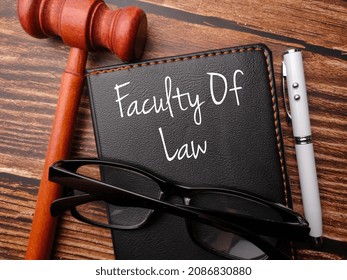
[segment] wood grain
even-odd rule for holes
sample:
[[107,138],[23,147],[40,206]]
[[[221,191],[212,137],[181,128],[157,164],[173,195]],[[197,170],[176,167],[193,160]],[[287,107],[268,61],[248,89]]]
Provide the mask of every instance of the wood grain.
[[[109,5],[113,8],[136,4],[148,14],[148,38],[143,58],[147,59],[259,42],[267,44],[273,53],[277,89],[280,94],[280,76],[283,51],[289,47],[302,47],[303,52],[312,128],[323,211],[324,235],[346,249],[347,237],[347,181],[346,177],[347,151],[347,94],[346,90],[347,72],[347,38],[345,34],[347,19],[347,3],[343,1],[258,1],[217,1],[200,1],[164,0],[126,1],[108,0]],[[25,253],[48,141],[56,105],[61,74],[66,65],[69,49],[58,39],[37,40],[31,37],[22,30],[16,17],[16,1],[2,0],[0,14],[0,259],[23,259]],[[80,223],[67,214],[60,219],[53,259],[114,259],[110,232]],[[81,101],[73,144],[72,156],[95,156],[96,152],[88,99],[85,93]],[[301,199],[291,127],[286,122],[282,105],[280,110],[288,170],[292,188],[294,209],[302,213]],[[305,248],[299,249],[299,259],[334,259],[347,258],[336,246],[320,252]],[[120,63],[112,54],[105,52],[96,52],[89,55],[88,68]],[[278,101],[282,104],[281,94]]]

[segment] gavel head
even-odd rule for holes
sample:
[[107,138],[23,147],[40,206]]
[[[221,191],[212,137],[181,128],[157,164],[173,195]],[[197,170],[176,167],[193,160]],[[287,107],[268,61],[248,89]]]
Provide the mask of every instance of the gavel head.
[[18,0],[18,14],[20,22],[24,30],[33,37],[40,38],[46,38],[52,36],[60,36],[66,45],[86,50],[96,50],[102,48],[107,48],[124,61],[129,61],[137,59],[141,56],[146,39],[147,21],[146,14],[140,9],[136,7],[130,7],[114,10],[110,10],[102,0]]

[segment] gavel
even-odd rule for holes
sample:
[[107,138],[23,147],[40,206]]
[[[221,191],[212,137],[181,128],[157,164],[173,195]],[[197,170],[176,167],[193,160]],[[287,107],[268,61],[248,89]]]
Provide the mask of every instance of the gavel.
[[99,49],[107,49],[113,52],[123,61],[131,61],[137,59],[141,56],[146,39],[147,21],[146,14],[140,9],[136,7],[130,7],[114,10],[109,9],[102,0],[18,0],[17,9],[20,23],[27,33],[36,38],[45,38],[55,36],[61,37],[64,43],[71,47],[66,68],[62,76],[57,106],[49,142],[47,149],[44,167],[39,189],[26,255],[26,259],[50,259],[58,220],[50,215],[50,204],[56,199],[62,196],[63,191],[62,187],[49,181],[48,176],[49,167],[53,162],[69,157],[74,130],[74,126],[84,82],[84,74],[88,52]]

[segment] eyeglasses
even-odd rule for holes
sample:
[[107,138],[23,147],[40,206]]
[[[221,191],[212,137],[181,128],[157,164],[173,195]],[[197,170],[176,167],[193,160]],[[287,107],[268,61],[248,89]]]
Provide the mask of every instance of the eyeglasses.
[[[68,210],[77,219],[90,224],[111,229],[138,229],[150,221],[153,215],[164,212],[185,218],[189,233],[194,242],[206,250],[230,259],[286,259],[290,258],[275,246],[280,239],[299,240],[305,240],[310,230],[307,222],[303,217],[284,206],[244,192],[221,187],[189,187],[168,182],[151,173],[126,164],[92,159],[76,159],[57,162],[50,167],[48,179],[80,193],[55,200],[51,205],[51,215],[56,216]],[[100,208],[95,205],[100,202],[109,204],[110,221],[102,221],[98,212]],[[171,203],[167,202],[168,197],[174,195],[180,196],[183,200],[183,204]]]

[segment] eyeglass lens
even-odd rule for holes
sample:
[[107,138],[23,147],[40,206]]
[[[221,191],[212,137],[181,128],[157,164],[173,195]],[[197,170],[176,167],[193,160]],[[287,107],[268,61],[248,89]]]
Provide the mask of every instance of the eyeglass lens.
[[[192,234],[198,243],[210,249],[232,257],[244,259],[262,259],[267,258],[266,254],[254,244],[234,233],[228,232],[208,225],[193,221],[190,224]],[[232,213],[236,213],[253,217],[271,220],[274,221],[281,221],[282,219],[278,212],[269,207],[268,206],[246,198],[224,193],[210,191],[208,192],[198,193],[190,199],[190,205],[193,206]],[[263,237],[265,239],[269,242],[275,245],[277,238]]]
[[[115,166],[95,165],[90,164],[82,166],[77,170],[77,173],[81,174],[94,179],[101,180],[101,174],[102,176],[102,181],[126,190],[134,192],[153,198],[159,199],[161,194],[160,188],[156,182],[145,176],[139,173]],[[108,206],[109,214],[109,219],[106,223],[111,223],[116,226],[134,228],[144,223],[149,217],[152,210],[148,209],[133,207],[126,207],[108,204],[102,201],[93,201],[77,207],[76,210],[80,215],[92,221],[100,223],[100,218],[95,211],[90,210],[103,208],[105,214]]]

